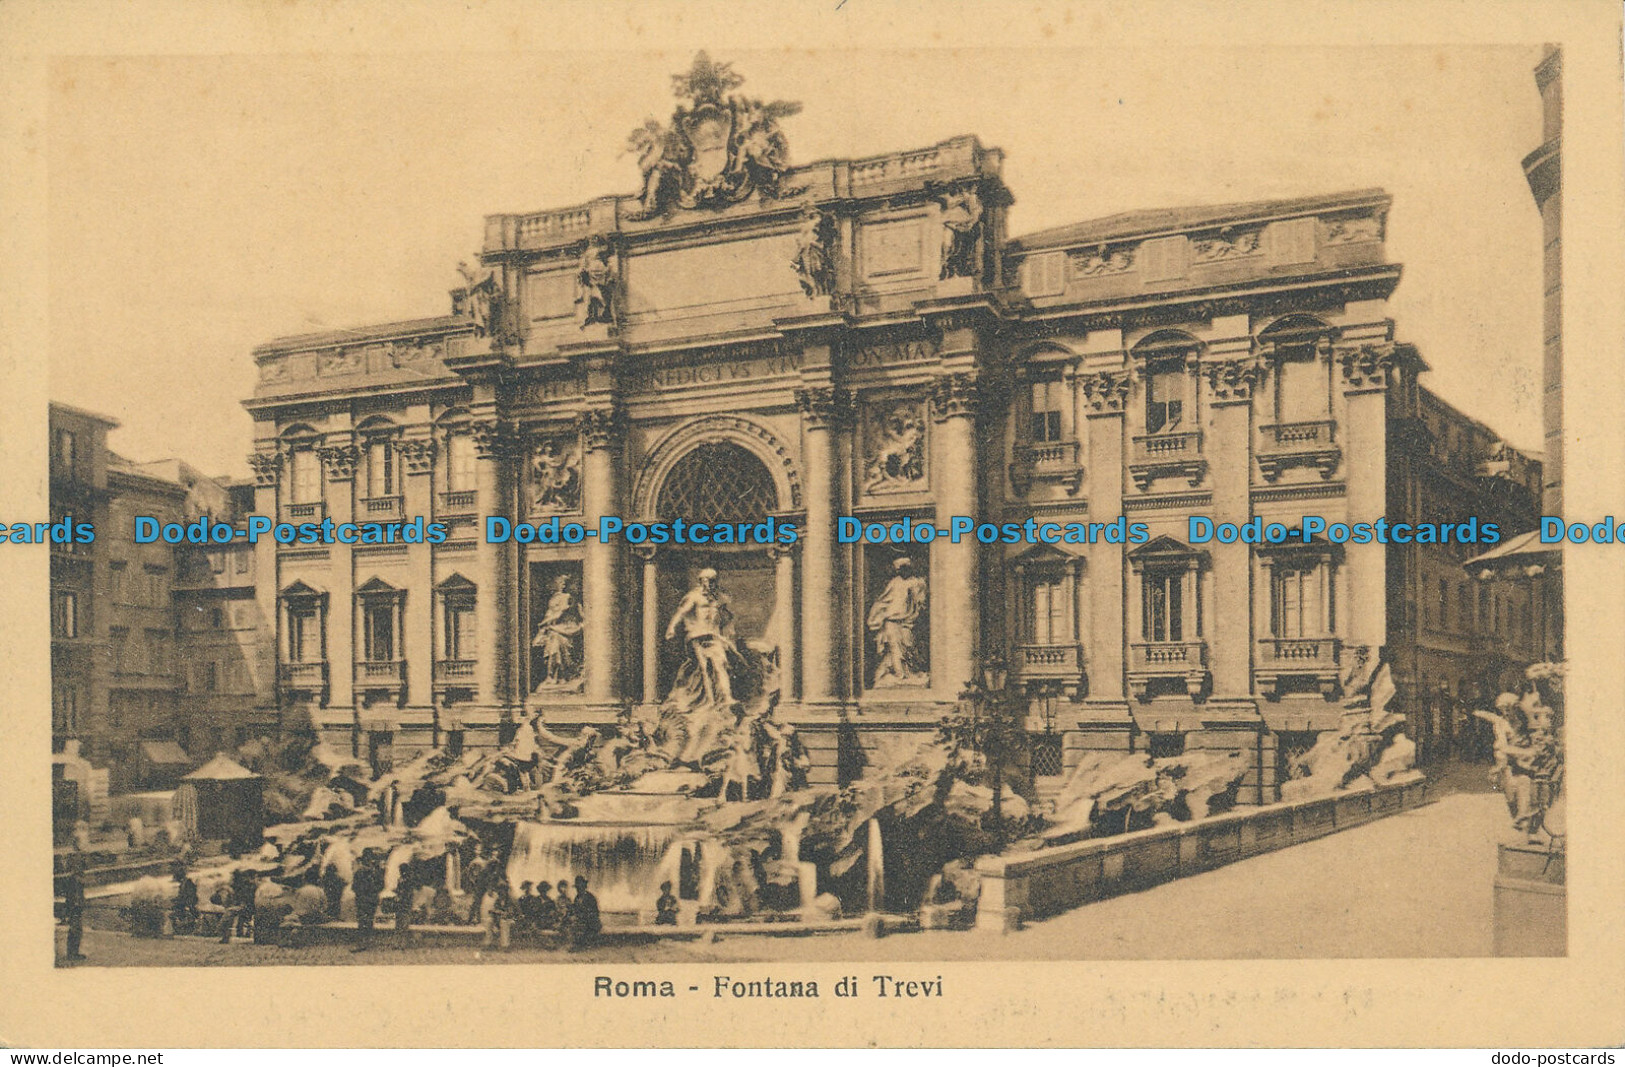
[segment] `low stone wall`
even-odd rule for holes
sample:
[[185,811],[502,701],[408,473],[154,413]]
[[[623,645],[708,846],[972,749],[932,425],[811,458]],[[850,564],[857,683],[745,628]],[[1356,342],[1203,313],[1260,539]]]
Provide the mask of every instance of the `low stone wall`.
[[1419,773],[1408,780],[1370,790],[1238,810],[1200,820],[1057,846],[1028,853],[982,857],[975,865],[981,879],[977,929],[1007,931],[1025,920],[1044,917],[1124,892],[1214,868],[1233,861],[1310,840],[1429,802],[1428,783]]

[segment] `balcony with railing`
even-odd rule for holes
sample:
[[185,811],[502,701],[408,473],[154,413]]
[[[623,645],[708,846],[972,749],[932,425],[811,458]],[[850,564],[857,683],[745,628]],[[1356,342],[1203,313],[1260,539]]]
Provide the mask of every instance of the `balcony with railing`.
[[1329,699],[1335,696],[1340,678],[1341,640],[1334,636],[1288,638],[1270,637],[1259,640],[1258,661],[1253,675],[1259,692],[1270,698],[1275,698],[1288,688],[1293,680],[1311,684]]
[[355,664],[354,685],[359,690],[398,690],[405,684],[405,660],[358,660]]
[[298,692],[307,692],[314,698],[325,704],[328,696],[329,688],[329,678],[328,663],[324,661],[313,662],[283,662],[278,665],[278,679],[280,687],[285,691]]
[[1168,682],[1191,697],[1199,695],[1211,680],[1207,661],[1207,643],[1203,641],[1161,641],[1130,643],[1129,683],[1137,700],[1144,701],[1149,698],[1154,683]]
[[322,501],[289,503],[281,506],[281,518],[283,522],[294,523],[321,522],[325,515],[325,507]]
[[441,492],[439,496],[439,515],[449,515],[474,514],[477,507],[477,490],[453,490]]
[[474,689],[478,661],[473,659],[442,659],[435,662],[433,675],[436,689],[442,691],[450,689]]
[[1193,489],[1200,483],[1207,470],[1207,462],[1202,456],[1202,435],[1195,431],[1139,435],[1133,436],[1129,468],[1131,477],[1139,490],[1144,491],[1158,478],[1171,477],[1184,477]]
[[1075,696],[1082,682],[1083,668],[1081,648],[1075,643],[1046,643],[1017,645],[1013,659],[1013,675],[1018,683],[1034,682],[1059,683],[1066,692]]
[[1017,444],[1013,451],[1009,472],[1011,482],[1018,492],[1026,493],[1034,482],[1052,482],[1060,484],[1070,493],[1075,493],[1081,484],[1084,472],[1080,462],[1080,446],[1077,440],[1058,440]]
[[1310,467],[1318,470],[1322,479],[1329,479],[1339,466],[1341,451],[1335,440],[1336,423],[1328,419],[1268,424],[1260,426],[1257,456],[1261,472],[1267,481],[1275,482],[1284,470],[1293,467]]
[[361,502],[361,520],[366,521],[386,521],[400,518],[402,514],[402,499],[398,496],[364,498]]

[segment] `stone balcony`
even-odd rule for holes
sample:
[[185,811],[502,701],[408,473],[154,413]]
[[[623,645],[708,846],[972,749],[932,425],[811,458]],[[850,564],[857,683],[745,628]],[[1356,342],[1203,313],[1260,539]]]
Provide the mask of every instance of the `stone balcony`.
[[1082,683],[1083,667],[1081,648],[1075,643],[1056,643],[1052,644],[1028,644],[1017,646],[1013,673],[1018,683],[1035,682],[1058,682],[1069,696],[1075,698]]
[[1284,470],[1293,467],[1310,467],[1318,470],[1322,479],[1330,479],[1340,463],[1341,451],[1335,442],[1336,423],[1331,420],[1306,421],[1268,424],[1259,426],[1258,464],[1264,477],[1269,482],[1275,482]]
[[1207,471],[1207,460],[1201,456],[1202,435],[1195,431],[1133,436],[1129,470],[1136,487],[1145,492],[1156,479],[1167,477],[1184,477],[1192,488],[1200,484]]
[[402,500],[398,495],[381,497],[363,498],[360,502],[361,506],[357,518],[362,521],[387,521],[401,519],[403,512]]
[[1128,680],[1136,699],[1143,702],[1149,699],[1152,683],[1162,681],[1172,682],[1188,696],[1195,698],[1203,693],[1211,679],[1207,661],[1207,643],[1203,641],[1134,642],[1130,646]]
[[1034,482],[1052,482],[1062,485],[1068,493],[1076,493],[1083,479],[1084,470],[1080,463],[1080,444],[1075,440],[1023,443],[1015,446],[1009,470],[1010,481],[1017,491],[1026,494]]
[[380,691],[403,697],[406,685],[406,664],[404,660],[357,660],[355,664],[354,687],[357,692]]
[[477,490],[455,490],[440,493],[438,497],[438,514],[445,515],[471,515],[475,513],[477,508]]
[[476,683],[475,679],[478,661],[473,659],[440,659],[434,663],[434,684],[438,692],[453,689],[473,689]]
[[293,691],[309,691],[325,706],[329,689],[329,678],[328,665],[324,660],[314,662],[284,662],[278,665],[278,678],[281,689]]
[[294,523],[321,522],[325,516],[325,504],[319,500],[315,502],[291,503],[282,505],[280,512],[281,521],[288,523]]
[[1272,638],[1260,639],[1258,664],[1254,672],[1255,682],[1260,693],[1271,699],[1278,697],[1284,689],[1283,679],[1302,679],[1313,683],[1328,700],[1335,697],[1339,686],[1341,641],[1336,637]]

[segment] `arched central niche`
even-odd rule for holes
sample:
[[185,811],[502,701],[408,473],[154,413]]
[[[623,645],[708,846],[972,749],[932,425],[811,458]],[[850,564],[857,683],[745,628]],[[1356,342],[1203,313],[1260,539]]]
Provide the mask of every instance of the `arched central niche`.
[[655,515],[662,520],[682,519],[686,522],[727,523],[759,523],[778,508],[778,493],[771,473],[757,456],[739,444],[729,440],[711,440],[698,443],[672,466],[661,485]]

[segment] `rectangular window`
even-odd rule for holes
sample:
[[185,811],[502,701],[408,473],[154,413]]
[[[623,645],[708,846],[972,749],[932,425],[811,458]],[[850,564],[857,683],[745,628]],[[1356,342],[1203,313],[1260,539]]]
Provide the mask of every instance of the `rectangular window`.
[[219,672],[219,664],[213,660],[204,664],[203,677],[203,688],[205,692],[210,693],[218,692],[220,679]]
[[1178,432],[1182,424],[1185,373],[1182,367],[1172,367],[1152,371],[1148,378],[1146,424],[1147,433]]
[[323,658],[318,614],[313,608],[291,609],[289,615],[289,661],[295,663],[305,663],[320,662]]
[[129,630],[123,627],[113,627],[109,632],[112,669],[115,674],[129,673],[131,665],[130,661]]
[[225,572],[226,568],[226,560],[224,551],[213,551],[208,554],[211,572],[215,574],[221,574]]
[[65,430],[58,430],[56,441],[56,456],[59,469],[63,475],[71,478],[76,475],[77,458],[76,435],[73,431]]
[[474,606],[471,601],[447,602],[444,611],[444,634],[443,646],[444,658],[450,660],[470,660],[476,657]]
[[311,503],[321,501],[321,466],[319,457],[314,449],[305,448],[292,452],[290,456],[292,503]]
[[1152,642],[1178,642],[1183,640],[1183,592],[1184,572],[1180,571],[1147,572],[1143,579],[1143,607],[1142,630],[1145,641]]
[[1460,584],[1457,589],[1458,601],[1458,626],[1465,631],[1470,629],[1472,625],[1472,610],[1473,606],[1469,587],[1465,584]]
[[1031,383],[1031,440],[1035,442],[1053,442],[1062,440],[1062,407],[1064,400],[1064,383],[1058,379],[1035,381]]
[[1476,628],[1481,631],[1487,629],[1489,618],[1489,592],[1487,587],[1481,585],[1478,590],[1477,603]]
[[62,638],[77,638],[79,634],[78,601],[77,593],[58,593],[53,602],[53,635]]
[[1439,630],[1447,630],[1450,625],[1449,616],[1450,618],[1449,592],[1447,580],[1440,578],[1437,582],[1437,622]]
[[369,662],[386,662],[395,660],[395,607],[393,601],[372,599],[366,602],[363,610],[364,646],[365,659]]
[[449,491],[464,491],[476,488],[474,440],[467,434],[455,434],[448,439],[448,476],[447,487]]
[[1030,609],[1030,624],[1031,642],[1038,645],[1065,644],[1072,641],[1072,614],[1070,607],[1069,582],[1062,578],[1035,580],[1031,586]]
[[240,575],[248,573],[250,568],[251,556],[251,552],[247,550],[238,550],[235,554],[235,572]]
[[387,441],[371,443],[368,450],[368,495],[376,499],[395,496],[395,475],[392,445]]
[[1331,631],[1331,602],[1328,567],[1317,562],[1312,564],[1278,566],[1273,572],[1271,621],[1272,635],[1279,638],[1298,638],[1323,636]]
[[59,733],[73,733],[79,730],[78,694],[75,688],[65,687],[56,690],[53,694],[53,731]]

